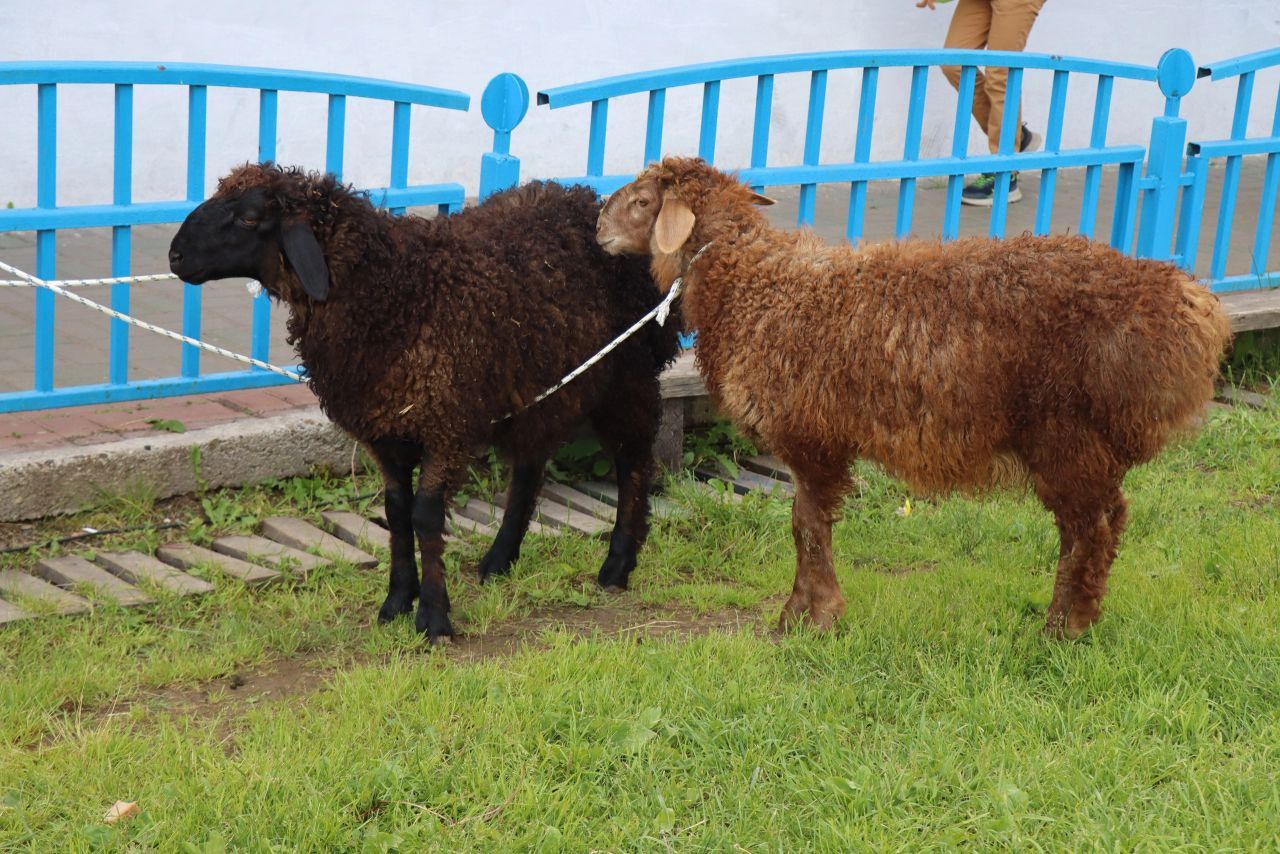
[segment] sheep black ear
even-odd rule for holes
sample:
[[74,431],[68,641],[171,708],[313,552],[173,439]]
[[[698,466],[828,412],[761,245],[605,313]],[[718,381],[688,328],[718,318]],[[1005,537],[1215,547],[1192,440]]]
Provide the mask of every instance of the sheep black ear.
[[775,200],[769,197],[757,193],[751,192],[751,200],[754,205],[763,206],[775,205]]
[[318,303],[326,300],[329,288],[329,276],[322,249],[310,227],[306,223],[298,222],[283,226],[281,233],[281,245],[285,256],[301,282],[306,293]]
[[665,193],[663,203],[656,220],[653,237],[658,251],[663,254],[671,254],[680,249],[689,237],[695,222],[695,216],[686,203],[670,193]]

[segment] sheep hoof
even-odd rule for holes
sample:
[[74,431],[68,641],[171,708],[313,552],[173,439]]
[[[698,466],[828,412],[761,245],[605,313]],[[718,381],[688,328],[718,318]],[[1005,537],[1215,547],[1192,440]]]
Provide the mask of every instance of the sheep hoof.
[[607,592],[614,593],[625,591],[628,587],[630,574],[636,565],[635,554],[622,556],[611,556],[606,559],[599,572],[597,580],[600,587]]
[[1082,637],[1097,619],[1099,612],[1095,602],[1085,606],[1075,606],[1065,614],[1059,611],[1052,611],[1048,614],[1043,632],[1048,637],[1059,640],[1076,640]]
[[435,637],[429,638],[429,644],[433,647],[447,647],[452,645],[456,641],[452,635],[440,635]]
[[383,624],[390,622],[402,615],[412,611],[414,598],[412,594],[393,594],[388,595],[381,607],[377,616],[378,623]]
[[513,555],[499,554],[494,546],[492,546],[481,559],[477,567],[480,583],[484,584],[495,576],[504,576],[508,575],[513,564],[518,559],[518,554]]
[[843,599],[838,598],[827,602],[817,603],[810,601],[801,602],[792,596],[785,605],[779,619],[779,631],[786,632],[802,624],[807,625],[819,631],[826,632],[832,630],[837,619],[842,616],[845,608]]
[[417,613],[415,621],[415,628],[419,633],[427,635],[429,642],[434,645],[439,645],[441,637],[452,637],[454,632],[446,612],[440,611],[427,611],[420,608]]

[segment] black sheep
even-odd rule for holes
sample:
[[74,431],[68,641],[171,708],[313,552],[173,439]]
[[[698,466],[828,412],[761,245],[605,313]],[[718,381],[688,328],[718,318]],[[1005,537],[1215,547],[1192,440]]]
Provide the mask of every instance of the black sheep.
[[[446,507],[478,449],[493,444],[512,465],[511,491],[499,533],[478,567],[481,579],[507,572],[518,556],[550,453],[587,419],[615,461],[620,495],[617,519],[598,581],[606,588],[625,588],[648,529],[648,492],[653,473],[652,448],[661,414],[658,375],[676,354],[676,322],[648,325],[589,371],[544,401],[529,407],[535,397],[646,312],[661,299],[643,259],[607,256],[594,242],[599,203],[591,189],[536,182],[494,196],[481,205],[446,218],[393,217],[329,175],[248,163],[222,179],[215,194],[189,215],[170,246],[171,271],[190,283],[240,276],[255,278],[291,311],[287,328],[325,413],[368,448],[384,475],[391,550],[389,593],[378,615],[382,622],[408,612],[419,595],[416,626],[434,642],[452,635],[442,559]],[[423,556],[420,588],[413,540],[416,531]],[[419,466],[416,495],[411,478]]]

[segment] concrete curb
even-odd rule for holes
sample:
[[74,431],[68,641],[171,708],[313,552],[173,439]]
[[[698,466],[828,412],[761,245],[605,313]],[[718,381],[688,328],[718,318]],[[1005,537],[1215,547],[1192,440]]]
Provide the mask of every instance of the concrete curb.
[[239,420],[178,434],[158,434],[89,446],[57,448],[0,456],[0,521],[18,521],[83,510],[106,495],[118,494],[135,485],[146,487],[160,499],[197,491],[192,448],[199,448],[201,477],[209,487],[241,486],[272,478],[306,474],[315,466],[327,466],[339,472],[349,469],[354,441],[336,427],[315,407],[283,415]]

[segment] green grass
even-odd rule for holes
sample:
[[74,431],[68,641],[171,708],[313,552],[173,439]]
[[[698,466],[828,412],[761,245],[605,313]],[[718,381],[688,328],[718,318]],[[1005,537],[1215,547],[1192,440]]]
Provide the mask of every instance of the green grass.
[[[904,518],[902,487],[867,467],[835,533],[838,570],[850,608],[835,633],[776,635],[770,630],[794,570],[787,503],[755,497],[733,507],[707,499],[683,481],[671,488],[689,514],[657,525],[628,594],[608,598],[592,586],[603,543],[533,538],[510,580],[482,589],[471,580],[479,543],[447,552],[456,626],[474,636],[454,652],[432,652],[407,623],[369,625],[386,583],[381,571],[321,570],[303,584],[252,591],[227,581],[198,603],[165,598],[147,611],[100,610],[89,618],[36,620],[0,631],[0,846],[82,850],[94,848],[352,850],[865,850],[987,847],[1054,850],[1271,850],[1280,840],[1280,411],[1215,410],[1206,431],[1128,478],[1132,515],[1100,624],[1080,643],[1052,642],[1039,635],[1057,553],[1051,519],[1025,496],[916,502]],[[516,651],[479,659],[464,654],[474,639],[552,607],[594,614],[634,608],[639,623],[668,607],[711,615],[733,607],[747,614],[742,629],[654,638],[544,630]],[[369,484],[315,478],[214,495],[190,532],[243,529],[262,513],[353,502]],[[222,676],[290,664],[325,677],[309,691],[278,700],[240,700]],[[144,521],[161,513],[136,495],[93,518]],[[139,801],[142,815],[114,828],[100,819],[116,799]],[[145,545],[162,535],[144,530],[120,541]]]

